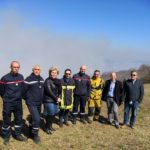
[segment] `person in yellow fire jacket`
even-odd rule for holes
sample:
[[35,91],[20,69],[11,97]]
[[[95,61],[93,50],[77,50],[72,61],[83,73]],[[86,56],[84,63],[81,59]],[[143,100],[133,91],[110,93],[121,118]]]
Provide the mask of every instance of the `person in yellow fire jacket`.
[[101,77],[100,71],[99,70],[95,70],[92,78],[91,79],[91,88],[90,97],[88,103],[88,122],[91,123],[92,123],[93,119],[95,121],[99,121],[100,117],[101,106],[102,102],[101,99],[102,95],[102,91],[104,87],[104,81]]

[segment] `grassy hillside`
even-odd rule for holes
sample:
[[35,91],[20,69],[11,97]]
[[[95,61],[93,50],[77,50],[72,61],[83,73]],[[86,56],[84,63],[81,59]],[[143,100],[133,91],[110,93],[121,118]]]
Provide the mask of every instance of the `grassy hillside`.
[[[2,149],[13,150],[28,150],[32,149],[41,150],[86,150],[84,149],[91,150],[102,150],[100,149],[107,150],[128,150],[126,149],[133,150],[146,150],[150,149],[150,93],[150,84],[146,84],[145,87],[145,95],[143,103],[141,104],[139,109],[138,116],[136,124],[135,129],[125,128],[127,129],[119,129],[119,130],[112,126],[95,122],[91,124],[84,125],[77,121],[77,125],[72,125],[72,124],[68,127],[64,126],[63,128],[59,128],[59,126],[55,124],[54,126],[57,131],[52,135],[48,135],[41,130],[40,129],[40,134],[42,142],[40,145],[38,145],[34,144],[32,140],[30,139],[25,143],[20,142],[15,140],[16,139],[11,138],[10,143],[8,146],[4,146],[2,138],[0,138],[0,150]],[[103,103],[102,113],[101,114],[105,117],[107,117],[106,109],[106,105],[107,104]],[[121,106],[120,109],[120,122],[124,121],[123,120],[123,106]],[[24,106],[24,118],[25,120],[28,114],[28,111],[25,105]],[[2,102],[0,102],[0,111],[2,111]],[[0,119],[2,118],[0,114]]]
[[[125,79],[126,79],[130,78],[130,74],[131,70],[136,70],[138,73],[138,77],[145,83],[150,83],[150,65],[143,65],[145,64],[141,65],[138,69],[132,69],[134,68],[127,70],[125,70],[117,72],[118,79],[122,81]],[[110,78],[110,73],[105,73],[101,76],[106,80]]]

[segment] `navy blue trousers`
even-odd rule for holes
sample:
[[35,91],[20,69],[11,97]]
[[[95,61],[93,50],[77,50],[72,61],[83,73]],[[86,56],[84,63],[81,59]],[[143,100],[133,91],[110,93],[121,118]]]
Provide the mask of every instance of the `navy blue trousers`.
[[15,135],[18,136],[21,134],[22,130],[22,115],[23,117],[22,101],[20,100],[12,102],[4,102],[3,105],[3,120],[2,129],[2,133],[4,137],[5,138],[9,138],[11,134],[11,115],[13,112],[14,116],[15,130]]

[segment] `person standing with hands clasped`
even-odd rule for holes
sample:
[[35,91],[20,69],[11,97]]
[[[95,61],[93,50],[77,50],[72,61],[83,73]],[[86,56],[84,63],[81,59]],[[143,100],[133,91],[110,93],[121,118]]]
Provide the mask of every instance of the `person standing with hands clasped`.
[[46,126],[45,130],[47,134],[52,134],[52,131],[56,131],[54,130],[56,129],[52,128],[53,121],[54,123],[55,116],[58,112],[58,109],[59,105],[58,105],[61,101],[61,82],[57,77],[59,73],[59,72],[58,68],[54,66],[55,67],[51,67],[49,71],[49,77],[45,80],[44,87],[44,106],[47,113],[46,118]]

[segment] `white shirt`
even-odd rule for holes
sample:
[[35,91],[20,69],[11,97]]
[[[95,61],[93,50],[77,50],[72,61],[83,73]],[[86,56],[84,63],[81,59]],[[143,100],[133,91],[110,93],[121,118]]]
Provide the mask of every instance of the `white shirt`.
[[115,97],[114,96],[115,85],[116,81],[111,81],[110,88],[109,86],[109,91],[107,96],[111,97]]

